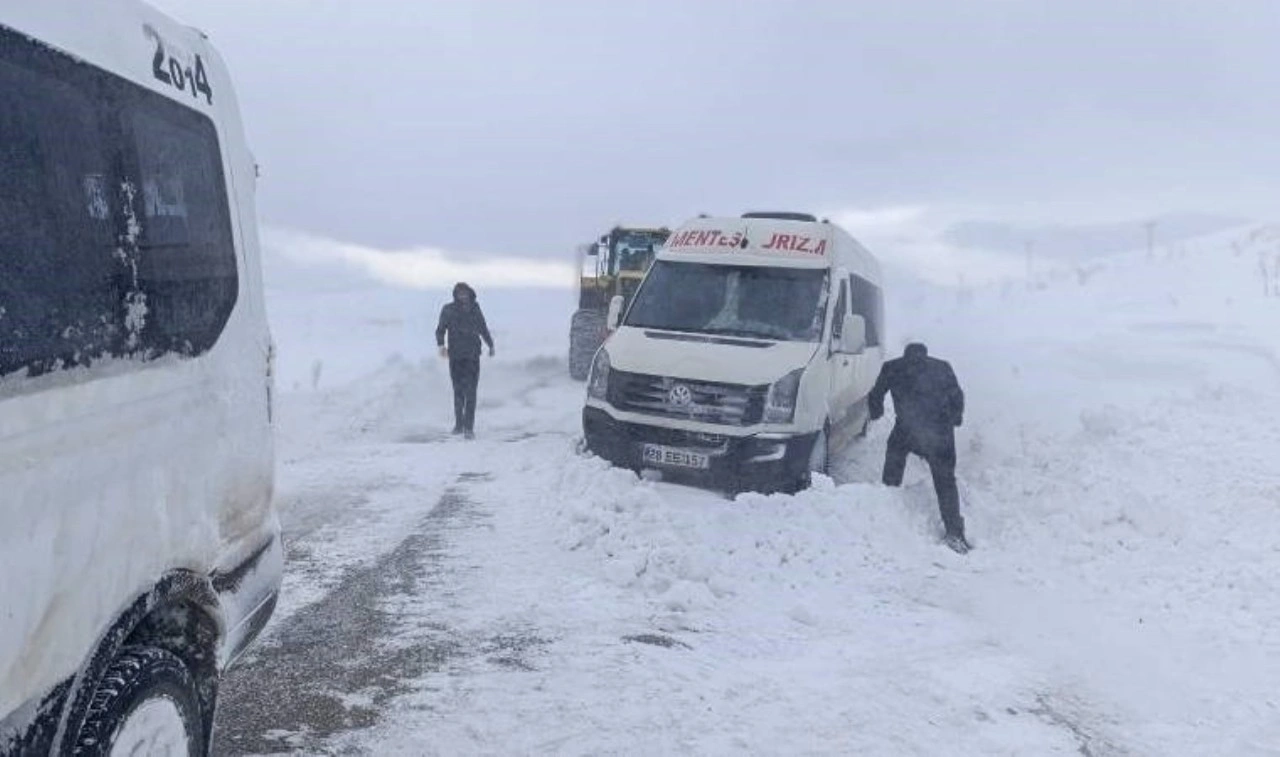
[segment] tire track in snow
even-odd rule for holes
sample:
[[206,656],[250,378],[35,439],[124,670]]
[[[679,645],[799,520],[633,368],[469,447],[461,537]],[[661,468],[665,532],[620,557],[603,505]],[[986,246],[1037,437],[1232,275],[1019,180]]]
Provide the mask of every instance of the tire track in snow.
[[[483,638],[465,635],[431,619],[430,604],[433,598],[449,598],[452,573],[449,531],[467,527],[483,517],[467,494],[467,485],[488,479],[488,474],[470,473],[459,476],[417,528],[388,553],[369,566],[352,569],[325,597],[293,614],[255,647],[222,683],[213,752],[222,755],[268,754],[320,748],[326,738],[338,733],[375,726],[386,702],[413,689],[425,676],[444,669],[453,659],[485,655],[495,665],[516,669],[530,669],[524,654],[544,642],[532,633],[506,631]],[[404,611],[405,600],[421,608],[417,613]]]

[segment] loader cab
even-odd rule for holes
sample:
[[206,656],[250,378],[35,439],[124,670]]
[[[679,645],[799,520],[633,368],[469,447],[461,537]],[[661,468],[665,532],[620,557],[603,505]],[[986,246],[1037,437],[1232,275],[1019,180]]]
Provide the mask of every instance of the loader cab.
[[628,301],[655,258],[657,251],[669,235],[668,229],[631,228],[617,227],[594,242],[583,246],[580,251],[581,271],[579,308],[603,311],[612,297],[620,294]]
[[608,333],[606,326],[607,313],[614,298],[621,297],[624,303],[630,301],[670,233],[668,228],[632,227],[617,226],[594,241],[578,248],[579,271],[577,308],[571,319],[569,361],[570,376],[577,380],[584,380],[591,358]]

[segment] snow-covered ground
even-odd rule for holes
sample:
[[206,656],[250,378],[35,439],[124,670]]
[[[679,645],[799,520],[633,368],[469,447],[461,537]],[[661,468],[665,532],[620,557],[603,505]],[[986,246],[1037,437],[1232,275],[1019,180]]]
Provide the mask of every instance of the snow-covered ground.
[[1280,485],[1280,296],[1265,296],[1259,263],[1280,251],[1280,236],[1245,228],[1151,260],[1140,254],[1067,270],[1035,287],[1019,284],[962,293],[904,285],[888,295],[895,346],[916,337],[953,364],[967,392],[969,410],[959,436],[965,513],[976,550],[961,558],[937,544],[937,511],[924,467],[914,460],[902,491],[877,485],[887,422],[839,460],[832,478],[797,496],[723,495],[635,477],[575,451],[583,386],[567,380],[564,358],[571,297],[562,291],[481,291],[500,352],[483,364],[476,441],[453,439],[447,369],[433,354],[431,331],[445,293],[279,285],[269,301],[281,360],[280,504],[291,554],[284,598],[269,632],[233,680],[220,719],[221,751],[386,754],[999,754],[1280,755]]

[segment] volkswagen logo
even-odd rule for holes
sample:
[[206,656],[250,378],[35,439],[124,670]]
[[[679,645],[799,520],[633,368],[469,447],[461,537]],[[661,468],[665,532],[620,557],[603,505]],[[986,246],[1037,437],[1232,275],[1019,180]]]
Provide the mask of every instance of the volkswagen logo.
[[689,387],[683,384],[677,384],[669,390],[667,397],[669,404],[675,407],[682,408],[686,408],[692,405],[693,401],[693,397],[692,392]]

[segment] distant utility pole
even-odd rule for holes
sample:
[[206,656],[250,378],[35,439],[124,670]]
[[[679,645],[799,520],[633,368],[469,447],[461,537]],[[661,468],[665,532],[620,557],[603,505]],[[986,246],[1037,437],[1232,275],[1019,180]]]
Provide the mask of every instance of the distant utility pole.
[[1156,225],[1156,221],[1148,221],[1143,224],[1146,231],[1147,239],[1147,245],[1148,259],[1154,258],[1154,232]]
[[1028,239],[1024,244],[1025,248],[1025,252],[1027,272],[1027,278],[1029,282],[1034,278],[1034,242]]

